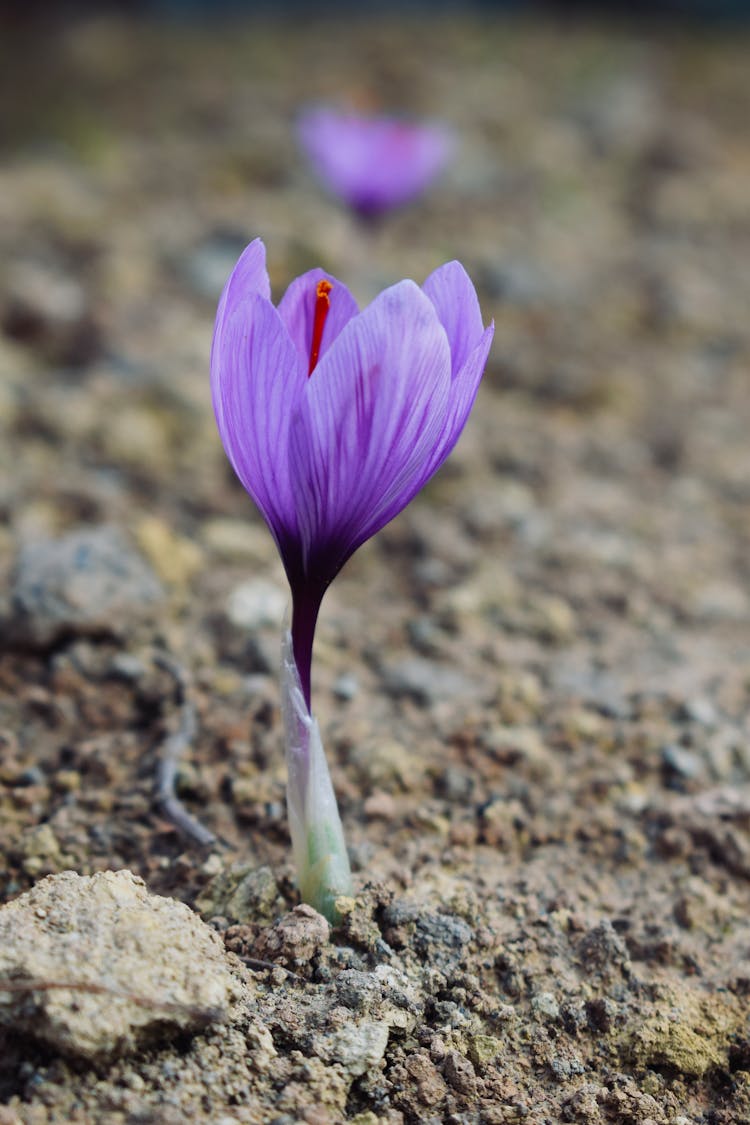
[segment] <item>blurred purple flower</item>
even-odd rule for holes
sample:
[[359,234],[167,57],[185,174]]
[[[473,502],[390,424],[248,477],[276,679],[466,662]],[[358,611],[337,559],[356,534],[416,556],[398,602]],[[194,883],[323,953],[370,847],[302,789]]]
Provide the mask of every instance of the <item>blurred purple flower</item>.
[[362,313],[346,286],[317,268],[292,281],[277,308],[272,304],[263,243],[257,239],[246,248],[226,284],[218,307],[211,357],[212,398],[221,440],[236,474],[261,511],[277,543],[291,587],[293,651],[305,700],[309,709],[312,641],[320,604],[327,587],[353,552],[404,508],[448,456],[464,427],[482,375],[495,328],[484,328],[474,287],[462,266],[454,260],[435,270],[421,288],[408,279],[384,290]]
[[371,218],[409,201],[423,192],[444,168],[453,150],[453,136],[446,128],[436,125],[410,123],[387,117],[370,117],[318,107],[303,114],[298,125],[300,141],[321,181],[360,216]]

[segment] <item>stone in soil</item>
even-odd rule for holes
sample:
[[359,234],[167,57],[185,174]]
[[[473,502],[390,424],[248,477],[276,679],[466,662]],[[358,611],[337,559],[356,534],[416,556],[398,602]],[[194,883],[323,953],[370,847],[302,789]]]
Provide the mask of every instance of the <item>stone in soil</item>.
[[180,1032],[194,1032],[226,1018],[237,991],[221,941],[184,903],[149,894],[142,880],[128,871],[106,872],[84,877],[70,871],[47,877],[22,896],[0,909],[0,982],[14,982],[14,991],[0,991],[0,1025],[48,1045],[66,1055],[90,1059],[131,1053]]
[[105,525],[75,531],[54,540],[44,540],[23,545],[18,555],[12,587],[10,634],[15,643],[37,647],[50,646],[68,635],[126,635],[133,623],[150,615],[163,596],[162,588],[154,573],[117,527]]

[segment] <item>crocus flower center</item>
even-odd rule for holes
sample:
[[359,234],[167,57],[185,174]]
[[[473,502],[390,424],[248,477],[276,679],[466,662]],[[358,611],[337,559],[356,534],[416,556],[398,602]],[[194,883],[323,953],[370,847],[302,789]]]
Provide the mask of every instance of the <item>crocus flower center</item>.
[[330,281],[323,279],[317,283],[316,292],[316,299],[313,324],[308,375],[311,375],[318,361],[319,357],[324,327],[330,307],[330,299],[329,294],[333,287]]

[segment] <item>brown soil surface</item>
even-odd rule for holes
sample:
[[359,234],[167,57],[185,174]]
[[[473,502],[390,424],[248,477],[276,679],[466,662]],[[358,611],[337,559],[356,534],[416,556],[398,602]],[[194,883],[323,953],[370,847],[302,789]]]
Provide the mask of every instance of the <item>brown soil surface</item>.
[[[0,184],[0,482],[3,633],[0,655],[0,897],[10,901],[49,873],[131,869],[155,893],[193,905],[224,940],[239,988],[230,1016],[192,1033],[169,1031],[117,1059],[80,1059],[11,1028],[0,1051],[0,1122],[306,1122],[605,1123],[609,1125],[739,1125],[750,1120],[750,524],[750,160],[747,40],[735,34],[447,19],[161,27],[103,17],[0,35],[0,121],[8,149]],[[328,594],[319,624],[313,691],[353,860],[358,897],[330,940],[319,918],[297,909],[285,819],[277,661],[285,583],[269,534],[228,469],[210,411],[206,370],[217,292],[243,244],[259,234],[266,241],[276,297],[302,269],[323,264],[367,299],[377,287],[460,257],[498,329],[474,417],[450,462],[412,506],[352,560]],[[364,234],[315,184],[294,146],[294,113],[318,99],[375,102],[450,121],[461,139],[455,165],[426,199]],[[179,797],[219,841],[193,846],[159,810],[154,783],[169,733],[190,735],[178,773]],[[81,542],[64,536],[98,527],[71,611],[55,605],[44,566],[76,566]]]

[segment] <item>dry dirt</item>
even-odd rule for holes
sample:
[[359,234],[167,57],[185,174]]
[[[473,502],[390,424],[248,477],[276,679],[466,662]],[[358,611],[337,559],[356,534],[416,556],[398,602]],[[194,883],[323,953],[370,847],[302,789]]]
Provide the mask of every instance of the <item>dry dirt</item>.
[[[6,148],[0,194],[0,578],[0,897],[13,901],[48,874],[130,869],[152,892],[193,906],[224,944],[235,990],[231,1008],[185,1027],[168,996],[132,972],[133,1002],[163,1015],[147,1040],[106,1055],[44,1039],[42,1015],[53,1003],[38,979],[0,994],[0,1011],[15,1012],[0,1049],[1,1125],[61,1122],[490,1123],[640,1125],[739,1125],[750,1120],[750,524],[750,322],[750,89],[743,33],[451,18],[370,24],[328,20],[233,26],[150,25],[103,15],[52,26],[16,24],[0,36],[0,121]],[[217,293],[240,248],[258,234],[267,242],[274,292],[317,263],[348,280],[364,301],[380,286],[458,256],[475,279],[496,340],[476,411],[451,461],[410,508],[353,559],[327,596],[319,628],[313,691],[354,864],[357,894],[336,931],[298,904],[289,860],[276,668],[286,586],[270,537],[225,464],[207,394],[207,360]],[[425,200],[364,233],[313,181],[294,144],[294,113],[318,99],[383,104],[451,122],[461,143],[451,171]],[[180,798],[216,839],[192,845],[163,812],[156,777],[176,734],[187,743],[176,777]],[[126,1002],[103,979],[104,992],[63,990],[71,1010]],[[22,935],[55,930],[31,905]],[[33,892],[50,898],[79,886],[69,876]]]

